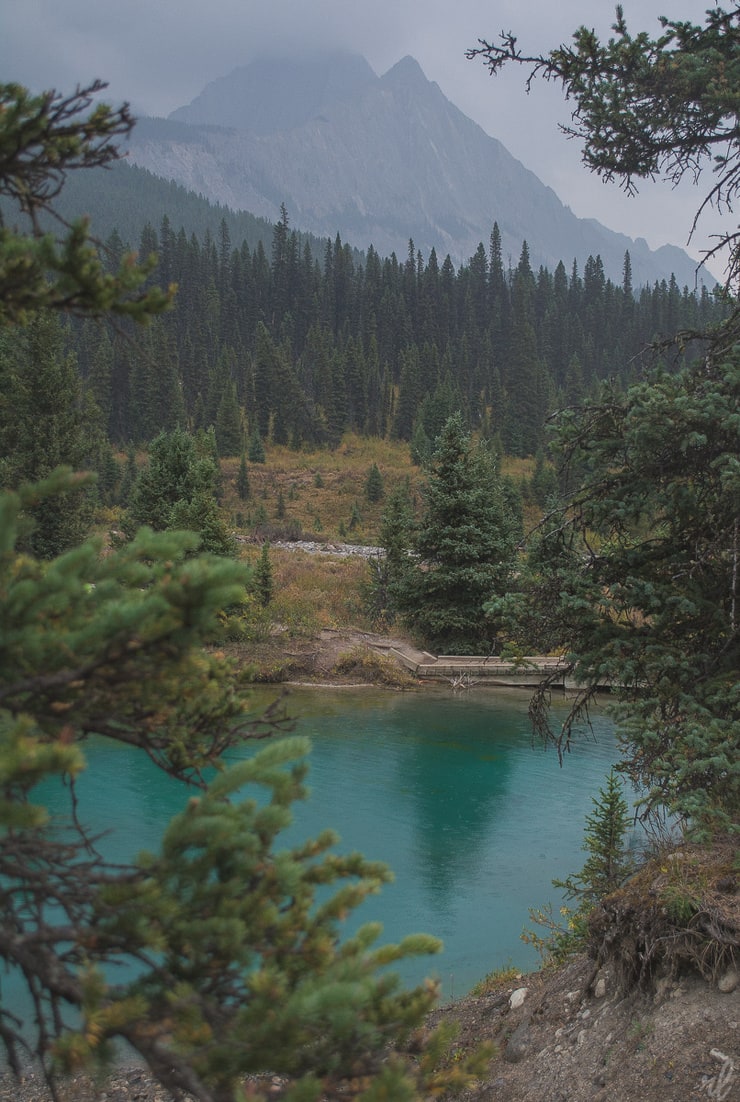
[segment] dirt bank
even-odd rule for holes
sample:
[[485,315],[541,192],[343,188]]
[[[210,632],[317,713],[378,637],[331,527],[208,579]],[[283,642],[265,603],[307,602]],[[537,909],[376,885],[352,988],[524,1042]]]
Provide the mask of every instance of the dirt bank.
[[[593,964],[582,956],[559,970],[521,975],[479,997],[469,997],[435,1011],[429,1024],[451,1019],[460,1025],[453,1057],[484,1040],[494,1040],[500,1050],[487,1077],[475,1091],[468,1091],[461,1102],[581,1102],[688,1102],[693,1099],[740,1099],[740,1010],[738,989],[728,993],[696,976],[660,985],[657,993],[621,996],[606,974],[598,996],[584,992]],[[169,1102],[169,1095],[140,1068],[126,1068],[98,1086],[79,1076],[62,1089],[60,1099],[64,1102]],[[0,1085],[1,1102],[48,1102],[49,1096],[40,1077],[29,1074],[21,1084],[6,1079]],[[525,989],[521,1006],[512,996]]]

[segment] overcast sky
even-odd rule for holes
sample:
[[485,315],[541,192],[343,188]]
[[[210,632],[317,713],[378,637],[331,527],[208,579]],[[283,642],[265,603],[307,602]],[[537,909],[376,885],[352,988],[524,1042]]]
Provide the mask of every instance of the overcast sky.
[[[612,229],[646,239],[652,248],[668,243],[680,245],[696,257],[714,227],[707,220],[687,247],[693,215],[704,192],[688,185],[675,192],[667,184],[644,185],[638,198],[628,199],[616,185],[607,185],[582,168],[578,146],[558,132],[557,122],[569,122],[569,109],[557,87],[540,83],[528,97],[521,68],[491,79],[481,61],[467,61],[464,52],[481,38],[495,40],[501,30],[514,30],[525,53],[547,50],[567,40],[582,22],[607,35],[614,18],[614,0],[217,0],[0,0],[0,81],[17,81],[35,90],[52,87],[65,92],[98,76],[109,83],[109,101],[128,100],[139,114],[164,115],[190,101],[210,82],[263,53],[289,54],[308,48],[345,48],[364,55],[379,76],[408,53],[418,61],[429,79],[436,81],[445,95],[544,181],[579,217],[594,217]],[[707,0],[623,0],[629,26],[656,32],[658,14],[702,22]]]

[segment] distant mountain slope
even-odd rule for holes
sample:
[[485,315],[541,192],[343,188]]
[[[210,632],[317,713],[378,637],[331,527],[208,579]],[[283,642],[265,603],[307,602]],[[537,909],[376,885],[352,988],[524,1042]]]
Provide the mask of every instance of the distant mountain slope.
[[348,98],[378,80],[377,76],[364,58],[354,55],[333,54],[325,57],[313,57],[292,62],[290,66],[290,80],[275,80],[274,63],[271,59],[257,59],[249,66],[238,69],[228,76],[210,83],[192,103],[171,112],[170,119],[193,125],[214,124],[264,135],[294,129],[304,124],[335,102]]
[[[166,215],[175,234],[182,228],[188,237],[192,234],[202,240],[207,232],[215,242],[220,240],[222,222],[224,222],[233,246],[238,248],[244,241],[253,251],[260,242],[269,257],[274,230],[273,221],[211,201],[173,181],[163,179],[136,165],[121,161],[107,168],[69,174],[55,207],[62,216],[69,219],[85,215],[91,217],[92,231],[98,239],[105,240],[115,229],[128,247],[137,248],[143,228],[148,223],[158,232]],[[314,235],[299,233],[300,242],[308,241],[314,256],[321,257],[325,242]],[[361,259],[359,252],[354,252],[357,261]]]
[[608,276],[621,281],[624,252],[629,249],[636,286],[675,275],[680,285],[694,286],[695,262],[681,249],[670,247],[652,253],[642,238],[634,241],[589,219],[580,219],[499,143],[457,109],[409,56],[379,78],[361,56],[333,55],[299,62],[257,61],[208,86],[193,103],[174,112],[170,120],[142,119],[131,137],[130,156],[136,163],[218,203],[275,221],[284,202],[294,226],[322,237],[340,236],[362,250],[372,243],[379,253],[405,256],[410,238],[426,258],[433,246],[441,260],[448,252],[456,263],[468,260],[482,241],[486,247],[494,220],[499,223],[504,253],[515,265],[525,239],[533,262],[553,269],[561,258],[568,266],[575,257],[582,271],[587,256],[600,254]]

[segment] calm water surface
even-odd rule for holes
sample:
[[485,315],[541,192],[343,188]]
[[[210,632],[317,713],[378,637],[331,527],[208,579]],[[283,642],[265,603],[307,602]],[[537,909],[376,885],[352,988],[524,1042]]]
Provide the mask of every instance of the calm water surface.
[[[340,851],[360,849],[368,858],[388,862],[397,880],[363,905],[352,922],[382,921],[384,941],[395,941],[409,933],[426,932],[444,939],[444,953],[398,966],[408,983],[432,974],[440,979],[444,998],[460,996],[491,969],[513,963],[523,968],[536,967],[538,955],[519,939],[530,907],[561,902],[550,881],[579,869],[585,860],[581,848],[585,815],[592,811],[591,800],[617,756],[612,724],[597,713],[593,718],[593,738],[585,734],[560,769],[555,751],[532,747],[527,716],[527,693],[476,688],[463,694],[445,690],[403,694],[372,690],[291,690],[287,703],[296,720],[296,733],[311,736],[309,800],[297,806],[288,841],[296,841],[331,826],[341,835]],[[155,849],[165,823],[187,797],[179,786],[165,779],[140,753],[98,742],[89,747],[90,771],[80,784],[81,816],[97,828],[110,830],[104,849],[123,860],[144,848]]]

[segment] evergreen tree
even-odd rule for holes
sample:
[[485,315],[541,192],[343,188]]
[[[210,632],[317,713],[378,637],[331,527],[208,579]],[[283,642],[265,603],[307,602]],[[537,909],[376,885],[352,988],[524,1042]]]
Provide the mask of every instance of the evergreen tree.
[[[644,811],[672,812],[699,834],[737,829],[740,794],[737,601],[740,498],[740,427],[734,413],[740,401],[740,359],[737,352],[738,316],[706,335],[700,358],[671,377],[657,369],[622,392],[607,385],[580,410],[567,411],[560,420],[556,444],[571,496],[552,526],[552,570],[544,570],[537,608],[544,593],[558,595],[554,614],[571,669],[584,688],[565,724],[553,733],[547,720],[547,685],[542,685],[534,713],[539,726],[563,748],[571,737],[573,723],[599,684],[610,683],[616,691],[624,748],[623,770],[645,790]],[[632,190],[636,179],[663,176],[676,184],[688,171],[695,181],[708,166],[721,168],[706,202],[730,209],[740,187],[739,144],[732,82],[716,81],[715,74],[735,62],[740,14],[717,7],[706,13],[704,26],[663,19],[657,40],[645,32],[632,37],[619,7],[613,35],[605,44],[590,29],[581,26],[570,45],[528,58],[508,33],[497,47],[485,42],[470,55],[482,54],[493,73],[512,60],[532,67],[532,72],[559,80],[574,103],[574,135],[582,141],[584,162],[599,174]],[[728,285],[736,290],[740,267],[739,236],[735,225],[724,228],[712,250],[729,249]],[[669,315],[680,297],[666,285],[652,295],[653,305]],[[632,276],[625,263],[623,292]],[[724,150],[719,163],[712,153],[718,146]]]
[[419,417],[415,424],[409,444],[410,456],[413,463],[418,466],[426,466],[431,459],[432,451],[432,444],[424,426],[423,418]]
[[398,596],[407,621],[417,629],[427,644],[445,653],[486,653],[492,649],[496,629],[482,608],[487,599],[505,589],[513,564],[514,547],[512,518],[507,514],[502,488],[486,448],[473,446],[459,413],[450,418],[438,440],[430,464],[423,512],[413,545],[419,561]]
[[381,501],[384,495],[384,482],[383,477],[375,461],[370,468],[367,477],[365,485],[365,495],[368,502],[375,503]]
[[[99,412],[83,390],[74,358],[69,352],[67,336],[58,316],[48,310],[30,316],[23,329],[0,333],[0,482],[6,488],[18,488],[22,483],[43,480],[58,466],[66,465],[78,470],[93,468],[103,451]],[[43,558],[50,558],[75,545],[89,534],[95,500],[88,482],[29,505],[26,515],[27,528],[22,546]]]
[[254,587],[261,606],[266,607],[271,603],[274,593],[274,584],[272,566],[270,558],[270,543],[266,540],[262,545],[261,551],[254,572]]
[[170,433],[162,433],[151,445],[148,462],[139,472],[133,489],[127,518],[123,524],[130,534],[134,527],[146,524],[158,531],[170,529],[187,529],[200,535],[202,549],[218,554],[231,554],[234,550],[233,538],[226,528],[217,506],[220,472],[215,458],[215,433],[201,433],[197,439],[179,428]]
[[242,451],[243,437],[241,413],[237,398],[235,384],[230,380],[224,390],[216,414],[215,431],[219,457],[234,456]]
[[582,869],[564,880],[552,879],[553,886],[564,890],[566,899],[575,902],[575,907],[563,906],[559,912],[568,925],[554,918],[551,908],[530,910],[530,918],[538,925],[545,927],[550,932],[544,937],[528,930],[522,939],[533,944],[547,957],[560,964],[570,956],[587,948],[589,917],[599,902],[618,889],[626,878],[634,871],[635,863],[625,847],[625,839],[630,820],[629,810],[620,782],[613,767],[607,777],[606,785],[592,801],[594,810],[586,819],[583,848],[589,855]]
[[589,911],[603,898],[618,888],[634,868],[634,863],[626,851],[625,840],[630,821],[629,809],[623,793],[622,783],[612,768],[607,776],[606,785],[592,801],[594,811],[586,817],[583,848],[589,855],[581,870],[562,881],[553,879],[554,886],[566,889],[566,898],[578,900],[579,909]]
[[[82,116],[98,98],[105,85],[98,81],[67,96],[48,92],[35,95],[17,84],[0,84],[0,112],[3,146],[9,152],[3,157],[0,193],[5,197],[11,215],[3,224],[0,240],[4,264],[0,270],[0,325],[25,321],[29,312],[52,309],[92,316],[110,314],[144,320],[169,307],[173,295],[145,285],[154,263],[135,264],[130,255],[123,257],[113,273],[107,272],[96,243],[90,237],[87,219],[79,218],[70,225],[55,219],[53,203],[68,173],[77,169],[110,165],[121,156],[116,140],[130,132],[133,122],[127,105],[114,109],[98,102],[93,113],[94,123],[88,126]],[[40,229],[43,214],[67,231],[61,239]],[[18,224],[15,216],[27,218],[26,231],[8,228]]]
[[250,496],[250,487],[246,457],[245,453],[242,450],[237,480],[237,493],[240,500],[243,501],[248,500]]
[[170,511],[168,527],[175,530],[186,530],[197,534],[199,538],[198,549],[211,554],[233,556],[236,550],[236,544],[233,536],[227,527],[212,493],[198,488],[189,498],[181,498],[174,503]]
[[258,464],[263,464],[267,461],[264,446],[258,428],[255,428],[249,438],[248,453],[248,458],[251,463]]
[[413,543],[414,519],[408,481],[404,481],[393,488],[388,496],[381,520],[379,538],[382,554],[368,560],[368,576],[362,588],[362,597],[365,610],[371,621],[380,626],[389,626],[394,622],[402,606],[404,593],[409,583],[409,576],[413,570],[410,549]]
[[540,586],[531,593],[535,609],[557,594],[551,614],[559,617],[560,643],[571,656],[576,679],[584,686],[572,717],[557,734],[559,743],[570,737],[571,721],[599,683],[612,683],[623,728],[624,769],[645,791],[645,809],[668,808],[697,827],[735,821],[740,798],[740,767],[735,750],[740,715],[737,698],[738,640],[738,547],[740,425],[727,412],[740,404],[740,364],[734,352],[718,354],[672,377],[658,372],[623,392],[607,386],[595,400],[562,416],[555,442],[564,470],[580,477],[556,521],[550,542],[551,565],[543,564]]
[[129,445],[127,451],[126,460],[120,490],[120,501],[122,505],[128,506],[138,473],[136,461],[136,452],[133,445]]

